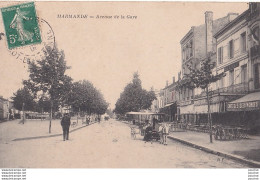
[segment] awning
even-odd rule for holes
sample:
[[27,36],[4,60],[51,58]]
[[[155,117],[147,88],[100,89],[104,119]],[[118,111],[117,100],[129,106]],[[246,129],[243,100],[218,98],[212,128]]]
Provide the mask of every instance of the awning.
[[[201,105],[199,106],[194,106],[194,113],[199,113],[197,114],[203,113],[201,114],[208,113],[208,105]],[[221,107],[220,103],[216,103],[218,104],[210,104],[210,112],[212,113],[216,113],[221,112],[220,109],[220,105]]]
[[171,103],[166,105],[163,107],[168,107],[174,104],[175,103]]
[[227,106],[227,111],[245,111],[260,110],[260,92],[255,92],[246,95],[238,99],[228,103]]
[[180,114],[189,114],[194,113],[194,104],[190,104],[190,105],[180,107]]

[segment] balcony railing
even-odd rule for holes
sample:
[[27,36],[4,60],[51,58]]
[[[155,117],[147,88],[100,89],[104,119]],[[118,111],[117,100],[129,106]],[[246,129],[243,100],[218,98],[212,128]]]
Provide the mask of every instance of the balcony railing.
[[248,83],[247,82],[243,83],[237,84],[222,88],[216,89],[218,90],[211,91],[211,94],[224,93],[229,93],[244,94],[248,92]]
[[[218,90],[209,91],[209,96],[211,96],[215,94],[223,93],[238,94],[244,94],[248,93],[248,82],[243,83],[237,84],[222,88],[216,89]],[[201,98],[206,96],[206,93],[207,92],[203,91],[201,93],[194,96],[194,100],[195,99]]]

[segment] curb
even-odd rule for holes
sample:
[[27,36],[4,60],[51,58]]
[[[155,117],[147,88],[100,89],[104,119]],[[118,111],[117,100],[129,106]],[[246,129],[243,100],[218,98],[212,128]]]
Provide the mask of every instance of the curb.
[[230,153],[225,153],[218,151],[212,150],[208,148],[198,145],[195,144],[181,139],[176,138],[172,136],[168,136],[168,138],[179,142],[192,147],[205,152],[216,155],[226,158],[227,158],[238,161],[241,163],[243,163],[251,166],[255,168],[260,168],[260,163],[255,161],[251,160],[244,159],[235,155],[229,154]]
[[[61,132],[60,134],[56,134],[43,136],[27,137],[23,138],[18,138],[11,140],[14,141],[19,141],[28,140],[39,139],[46,138],[55,137],[63,135]],[[96,123],[98,122],[94,122],[90,124],[85,126],[80,126],[82,127],[76,128],[75,129],[68,131],[71,133],[75,131],[79,130],[83,128],[91,125]]]

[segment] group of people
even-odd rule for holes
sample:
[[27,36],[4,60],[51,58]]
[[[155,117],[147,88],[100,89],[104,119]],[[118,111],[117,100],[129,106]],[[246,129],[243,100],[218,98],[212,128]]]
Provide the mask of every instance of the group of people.
[[154,139],[160,139],[160,144],[167,145],[167,138],[169,134],[169,125],[166,123],[158,123],[158,120],[157,122],[155,118],[153,121],[153,124],[147,122],[146,125],[147,126],[144,126],[145,133],[144,136],[144,142],[151,141]]

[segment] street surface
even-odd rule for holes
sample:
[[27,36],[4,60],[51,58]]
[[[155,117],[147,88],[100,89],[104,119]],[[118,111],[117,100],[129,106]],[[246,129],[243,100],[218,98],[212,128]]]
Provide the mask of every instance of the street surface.
[[32,140],[14,141],[0,141],[0,168],[246,168],[246,166],[234,161],[203,152],[173,141],[168,140],[168,146],[164,146],[156,142],[152,143],[144,143],[141,136],[137,136],[136,140],[131,139],[129,125],[111,119],[108,121],[103,121],[81,129],[70,134],[70,141],[63,141],[62,136]]

